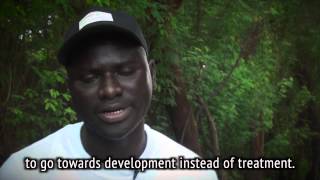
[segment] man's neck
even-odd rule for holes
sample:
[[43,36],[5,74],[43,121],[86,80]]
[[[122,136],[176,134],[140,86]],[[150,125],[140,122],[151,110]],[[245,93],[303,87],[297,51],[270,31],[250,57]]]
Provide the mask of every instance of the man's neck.
[[127,158],[131,156],[138,158],[143,152],[146,146],[147,137],[144,129],[144,125],[142,122],[132,133],[125,138],[120,140],[110,140],[103,138],[96,134],[91,132],[84,126],[82,126],[81,131],[81,141],[83,146],[87,153],[100,159],[105,159],[107,156],[111,156],[113,158]]

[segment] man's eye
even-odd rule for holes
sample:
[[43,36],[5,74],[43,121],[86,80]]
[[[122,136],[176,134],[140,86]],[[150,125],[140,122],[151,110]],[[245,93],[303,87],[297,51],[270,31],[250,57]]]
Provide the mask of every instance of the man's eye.
[[99,77],[93,74],[89,74],[84,76],[81,78],[82,83],[83,82],[86,83],[90,83],[95,82],[98,78]]
[[134,68],[124,67],[125,68],[121,68],[118,72],[118,74],[123,76],[127,76],[131,75],[135,73],[135,69]]

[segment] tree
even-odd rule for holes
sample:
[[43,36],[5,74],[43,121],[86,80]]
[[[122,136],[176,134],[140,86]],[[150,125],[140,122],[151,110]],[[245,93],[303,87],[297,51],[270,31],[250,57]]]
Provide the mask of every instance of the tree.
[[295,170],[265,171],[239,170],[217,171],[222,179],[316,179],[320,177],[319,173],[320,159],[319,155],[320,109],[319,61],[320,53],[320,28],[317,22],[320,18],[318,10],[319,2],[307,2],[296,0],[289,3],[276,1],[210,1],[206,0],[190,1],[141,0],[123,1],[118,0],[112,1],[88,0],[69,1],[59,0],[47,2],[39,1],[11,1],[5,0],[0,2],[0,32],[5,35],[0,42],[1,87],[0,92],[0,137],[2,145],[0,151],[2,163],[12,153],[63,126],[76,120],[76,116],[70,104],[70,98],[65,81],[65,70],[56,61],[56,53],[62,42],[64,32],[81,11],[92,5],[102,6],[125,11],[136,17],[144,32],[150,48],[150,57],[156,61],[156,84],[151,109],[146,119],[150,125],[200,154],[205,158],[227,158],[232,155],[249,158],[267,157],[271,158],[292,157],[296,166]]

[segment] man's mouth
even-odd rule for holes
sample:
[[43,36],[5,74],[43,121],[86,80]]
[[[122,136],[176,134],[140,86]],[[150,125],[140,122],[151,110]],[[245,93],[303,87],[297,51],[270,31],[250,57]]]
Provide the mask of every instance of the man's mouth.
[[120,122],[125,119],[126,119],[129,114],[130,108],[128,107],[124,108],[122,108],[110,110],[106,110],[98,114],[99,118],[108,123],[115,123]]

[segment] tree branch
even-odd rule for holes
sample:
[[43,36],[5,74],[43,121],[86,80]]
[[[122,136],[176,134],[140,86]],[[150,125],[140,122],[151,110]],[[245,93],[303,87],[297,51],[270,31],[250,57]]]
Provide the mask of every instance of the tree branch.
[[212,98],[220,94],[230,79],[232,75],[236,68],[240,65],[241,59],[245,59],[246,60],[252,55],[255,53],[260,37],[262,30],[263,26],[263,22],[262,20],[253,24],[249,29],[246,37],[242,44],[240,45],[241,47],[240,53],[236,61],[232,66],[230,71],[228,73],[213,91],[211,92],[210,97]]

